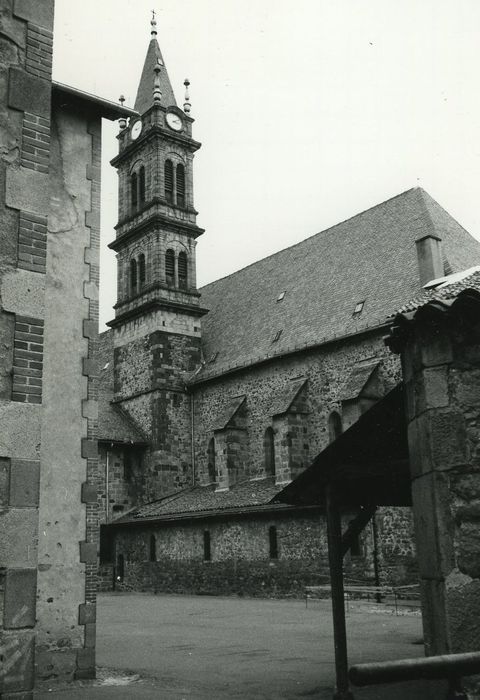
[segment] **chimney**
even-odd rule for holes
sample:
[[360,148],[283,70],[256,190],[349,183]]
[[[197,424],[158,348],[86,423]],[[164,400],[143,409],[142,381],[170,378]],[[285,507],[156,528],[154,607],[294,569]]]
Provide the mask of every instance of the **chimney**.
[[431,234],[417,240],[416,242],[420,281],[422,286],[434,279],[439,278],[444,276],[443,255],[442,257],[441,239]]

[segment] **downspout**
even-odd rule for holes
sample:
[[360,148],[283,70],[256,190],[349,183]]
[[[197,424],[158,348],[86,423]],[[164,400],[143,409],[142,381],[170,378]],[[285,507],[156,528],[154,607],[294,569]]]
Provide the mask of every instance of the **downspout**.
[[105,496],[105,522],[108,523],[109,519],[109,464],[110,452],[107,447],[106,454],[106,473]]
[[195,486],[196,476],[195,454],[194,445],[194,395],[192,390],[190,394],[191,431],[191,450],[192,472],[192,486]]
[[[376,511],[372,518],[373,551],[374,577],[376,587],[380,587],[380,576],[379,553],[379,547],[378,528],[376,520]],[[381,601],[381,595],[377,592],[376,599],[379,604]]]

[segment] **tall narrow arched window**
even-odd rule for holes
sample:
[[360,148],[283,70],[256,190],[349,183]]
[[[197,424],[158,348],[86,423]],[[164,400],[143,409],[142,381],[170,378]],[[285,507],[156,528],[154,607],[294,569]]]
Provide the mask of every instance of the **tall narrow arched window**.
[[176,200],[177,206],[184,207],[185,205],[185,169],[183,164],[177,164],[176,171]]
[[216,473],[215,450],[215,439],[211,438],[208,444],[207,454],[208,466],[208,472],[210,484],[216,481]]
[[340,436],[343,431],[341,418],[338,412],[334,411],[329,415],[328,421],[328,425],[329,437],[330,443],[334,441]]
[[165,197],[168,203],[173,203],[173,164],[171,160],[167,159],[165,162],[164,171],[164,185]]
[[150,534],[149,547],[149,558],[151,562],[157,561],[156,560],[156,539],[154,534]]
[[175,255],[173,249],[169,249],[166,251],[165,262],[165,272],[166,280],[167,284],[171,285],[175,285]]
[[139,257],[138,262],[138,269],[139,285],[139,289],[143,288],[145,284],[146,275],[145,264],[145,256],[142,252]]
[[274,437],[274,433],[272,427],[268,427],[265,432],[264,437],[264,450],[265,470],[266,474],[271,476],[275,475],[275,460]]
[[277,530],[276,526],[271,526],[269,529],[269,555],[271,559],[278,559],[278,547]]
[[145,202],[145,170],[144,166],[141,166],[138,177],[139,179],[139,184],[138,182],[139,187],[138,192],[139,190],[139,200],[140,204],[141,204]]
[[187,264],[187,256],[185,252],[181,251],[178,257],[178,283],[180,288],[186,289],[188,281]]
[[131,259],[130,264],[130,284],[131,294],[135,294],[137,291],[137,264],[135,259]]
[[134,173],[131,176],[131,201],[132,209],[136,209],[138,204],[138,188],[137,175],[138,174]]

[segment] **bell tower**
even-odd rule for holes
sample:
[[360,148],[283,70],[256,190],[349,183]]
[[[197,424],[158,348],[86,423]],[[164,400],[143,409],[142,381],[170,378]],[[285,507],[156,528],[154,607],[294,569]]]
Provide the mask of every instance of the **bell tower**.
[[157,39],[156,22],[153,16],[150,40],[134,106],[139,117],[120,121],[119,152],[112,162],[119,172],[119,209],[115,240],[108,246],[116,252],[118,278],[114,320],[109,323],[114,335],[114,382],[115,400],[143,429],[152,446],[145,467],[144,498],[148,500],[189,483],[191,475],[191,440],[189,399],[185,389],[185,377],[200,364],[201,317],[207,310],[200,308],[200,295],[196,289],[195,240],[204,232],[196,224],[196,212],[193,202],[193,157],[201,144],[193,139],[187,79],[183,110],[178,107]]

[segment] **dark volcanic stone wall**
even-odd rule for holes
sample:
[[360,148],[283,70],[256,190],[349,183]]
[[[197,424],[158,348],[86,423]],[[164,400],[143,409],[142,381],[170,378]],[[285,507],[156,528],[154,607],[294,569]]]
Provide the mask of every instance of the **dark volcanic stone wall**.
[[306,378],[305,403],[308,411],[303,420],[303,439],[300,444],[304,468],[329,443],[328,418],[333,410],[343,413],[340,400],[342,389],[356,363],[365,360],[382,360],[381,375],[383,383],[392,386],[401,379],[400,361],[384,347],[383,334],[378,333],[367,337],[354,339],[274,360],[267,364],[256,366],[194,387],[196,475],[200,483],[208,483],[208,443],[214,435],[214,426],[217,418],[225,409],[232,397],[246,395],[245,411],[249,458],[248,477],[265,476],[264,437],[266,429],[274,423],[273,415],[278,397],[290,380],[302,376]]
[[[299,514],[243,517],[164,526],[117,528],[115,535],[115,556],[123,555],[125,563],[125,578],[116,586],[122,590],[134,590],[194,594],[263,596],[267,597],[302,596],[306,585],[329,583],[328,555],[325,516],[318,511]],[[360,538],[360,555],[354,556],[348,553],[345,558],[345,577],[374,584],[373,539],[372,529],[369,524]],[[408,568],[408,578],[399,579],[396,561],[393,566],[390,559],[391,552],[388,547],[378,552],[381,582],[396,584],[417,581],[413,565]],[[411,519],[409,509],[396,509],[400,512],[395,516],[396,526],[407,530]],[[269,529],[276,527],[278,554],[277,558],[270,558]],[[211,561],[204,560],[204,532],[210,533]],[[378,527],[393,525],[385,512],[378,520]],[[152,535],[155,539],[155,561],[151,560],[150,544]],[[343,516],[343,528],[354,517],[354,513]]]

